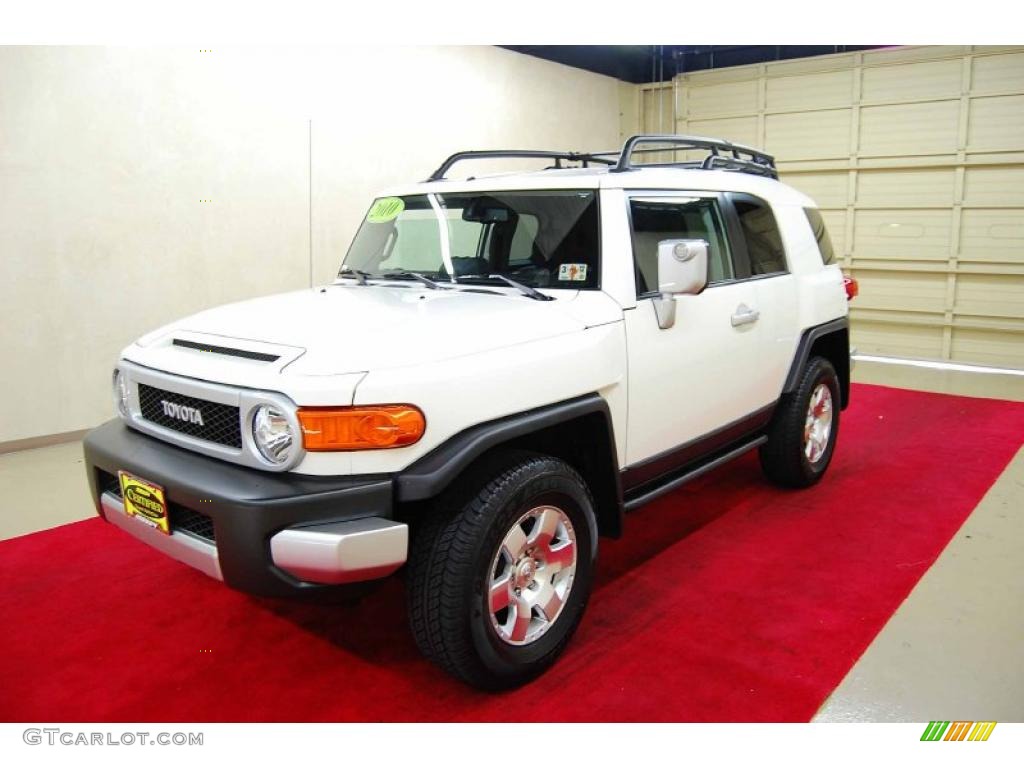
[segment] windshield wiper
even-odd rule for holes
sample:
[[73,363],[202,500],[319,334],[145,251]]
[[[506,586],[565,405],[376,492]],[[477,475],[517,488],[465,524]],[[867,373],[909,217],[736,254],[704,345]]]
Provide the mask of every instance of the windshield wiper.
[[354,276],[359,285],[367,285],[367,278],[371,277],[370,273],[357,269],[355,269],[347,265],[343,265],[339,272],[339,277],[346,274],[350,274]]
[[542,301],[549,301],[554,300],[554,297],[546,295],[539,291],[516,281],[502,274],[491,274],[487,278],[500,280],[517,289],[526,296],[532,299]]
[[439,283],[419,273],[406,270],[396,270],[388,271],[376,277],[383,279],[406,279],[410,278],[418,281],[425,285],[432,290],[436,290],[442,287]]

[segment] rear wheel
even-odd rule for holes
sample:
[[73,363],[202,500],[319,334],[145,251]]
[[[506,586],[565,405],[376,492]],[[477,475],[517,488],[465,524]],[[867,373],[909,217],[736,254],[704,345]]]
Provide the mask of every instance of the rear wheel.
[[596,549],[596,527],[592,500],[584,482],[572,468],[556,458],[516,452],[493,459],[465,479],[438,504],[438,509],[415,533],[410,559],[408,594],[410,622],[417,644],[426,656],[452,674],[477,687],[493,690],[517,686],[537,676],[553,663],[574,633],[589,597]]
[[832,364],[824,357],[813,357],[808,361],[796,390],[784,396],[778,406],[768,433],[768,441],[760,447],[760,461],[765,474],[772,482],[785,487],[801,488],[816,484],[825,473],[832,458],[838,434],[840,414],[840,393],[838,377]]

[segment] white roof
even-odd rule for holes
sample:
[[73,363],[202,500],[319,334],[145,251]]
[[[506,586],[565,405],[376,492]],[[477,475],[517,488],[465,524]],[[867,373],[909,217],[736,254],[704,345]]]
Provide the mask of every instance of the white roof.
[[681,190],[686,191],[729,191],[749,193],[773,203],[817,207],[812,199],[792,187],[773,179],[742,172],[722,170],[704,170],[692,168],[640,167],[617,174],[604,167],[583,168],[551,169],[527,172],[471,176],[467,178],[409,184],[390,188],[382,192],[382,196],[397,196],[429,193],[481,192],[507,190],[571,189]]

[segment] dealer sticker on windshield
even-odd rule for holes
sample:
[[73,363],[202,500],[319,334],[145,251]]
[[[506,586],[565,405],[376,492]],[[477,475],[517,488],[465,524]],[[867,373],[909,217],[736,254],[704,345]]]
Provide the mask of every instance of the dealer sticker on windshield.
[[586,281],[588,265],[584,263],[564,263],[559,266],[558,281]]
[[404,202],[401,198],[395,197],[384,197],[376,200],[370,210],[367,216],[368,223],[385,223],[396,219],[400,213],[404,210]]

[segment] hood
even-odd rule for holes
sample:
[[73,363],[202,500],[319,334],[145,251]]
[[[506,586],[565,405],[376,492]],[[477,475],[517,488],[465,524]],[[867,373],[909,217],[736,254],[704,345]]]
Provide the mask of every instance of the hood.
[[514,291],[472,292],[464,289],[432,290],[418,286],[338,284],[265,297],[217,307],[186,318],[145,336],[125,352],[125,357],[140,364],[175,373],[248,386],[268,386],[273,375],[322,376],[355,373],[434,362],[575,332],[621,319],[621,308],[602,292],[559,292],[556,301],[540,302]]

